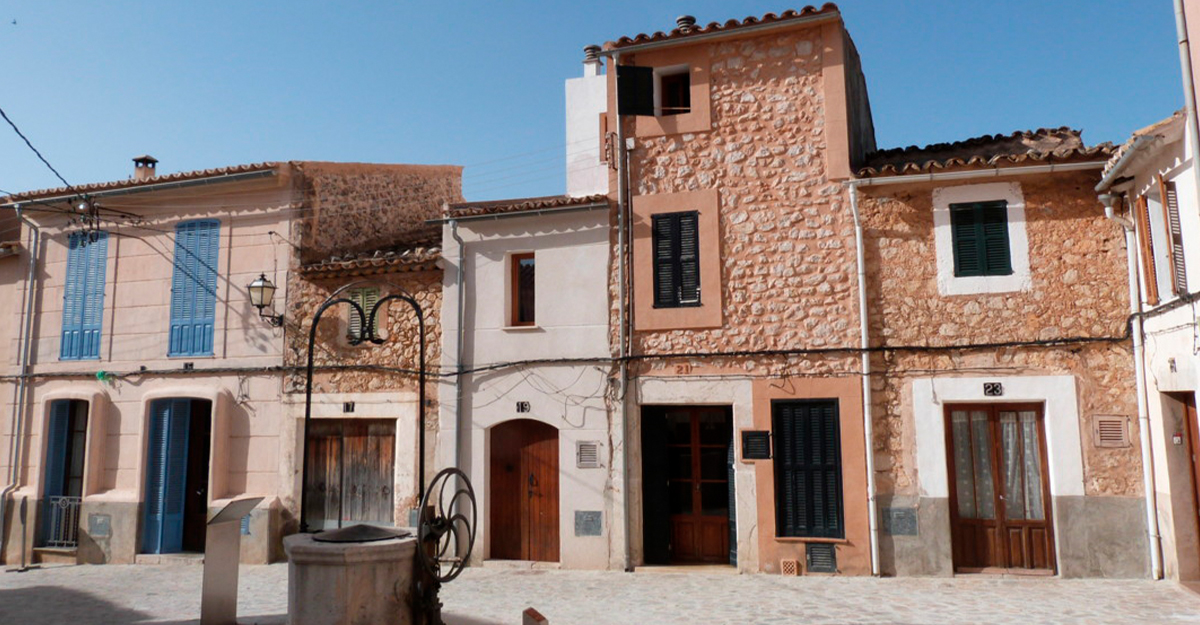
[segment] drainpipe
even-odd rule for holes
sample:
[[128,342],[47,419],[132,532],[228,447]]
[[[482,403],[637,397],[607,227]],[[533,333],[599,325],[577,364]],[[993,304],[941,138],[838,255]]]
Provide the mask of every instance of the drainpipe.
[[[633,570],[632,559],[632,521],[630,513],[630,461],[629,444],[631,436],[628,425],[626,400],[628,371],[627,355],[628,329],[626,295],[626,219],[628,183],[628,157],[623,119],[616,108],[619,97],[619,82],[614,79],[614,113],[617,129],[617,144],[614,156],[617,160],[617,192],[618,208],[617,219],[618,241],[618,271],[619,375],[617,397],[617,407],[621,424],[623,463],[622,479],[625,534],[624,540],[623,569],[628,572]],[[612,54],[611,71],[615,74],[621,56],[619,52]]]
[[1161,548],[1161,537],[1158,526],[1158,519],[1148,405],[1146,375],[1144,360],[1144,333],[1139,282],[1141,274],[1141,258],[1134,241],[1134,224],[1127,218],[1115,214],[1113,203],[1121,200],[1122,196],[1106,192],[1098,197],[1105,205],[1107,217],[1123,227],[1127,257],[1128,291],[1130,300],[1131,326],[1133,349],[1141,458],[1143,469],[1143,487],[1145,494],[1146,520],[1152,573],[1152,580],[1162,579],[1163,571]]
[[0,493],[0,554],[4,553],[3,543],[7,535],[5,522],[9,498],[19,485],[20,470],[24,463],[20,457],[28,415],[28,404],[27,399],[29,366],[34,340],[31,333],[34,303],[36,272],[40,247],[40,231],[36,224],[25,217],[19,204],[13,206],[18,219],[30,228],[29,243],[29,268],[23,296],[26,304],[18,349],[20,356],[20,375],[17,386],[9,453],[10,465],[9,482]]
[[855,230],[856,258],[859,312],[860,316],[860,332],[864,437],[867,479],[869,540],[872,576],[880,576],[878,515],[878,505],[876,493],[875,468],[873,449],[873,432],[872,399],[870,378],[871,372],[866,283],[866,274],[863,230],[858,205],[857,181],[847,181]]
[[[1187,116],[1186,124],[1188,137],[1192,146],[1193,157],[1200,149],[1200,129],[1197,117],[1197,104],[1195,96],[1195,79],[1191,62],[1190,45],[1186,25],[1186,18],[1183,0],[1174,0],[1175,17],[1184,90],[1185,104]],[[1200,189],[1200,167],[1193,166],[1192,170],[1197,188]]]
[[458,233],[458,224],[456,219],[450,219],[451,237],[455,240],[458,247],[456,270],[456,350],[455,365],[457,373],[455,377],[455,425],[456,429],[453,467],[460,467],[461,452],[465,438],[462,407],[464,392],[463,374],[464,342],[465,332],[463,327],[465,316],[464,296],[465,290],[464,282],[465,276],[464,260],[465,256],[465,243]]

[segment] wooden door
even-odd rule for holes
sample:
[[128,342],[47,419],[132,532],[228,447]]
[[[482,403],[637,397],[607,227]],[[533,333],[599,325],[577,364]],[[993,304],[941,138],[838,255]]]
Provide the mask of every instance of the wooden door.
[[946,408],[951,490],[952,545],[955,568],[961,571],[1037,571],[1052,572],[1055,568],[1047,470],[1043,412],[1040,405],[954,405]]
[[393,525],[395,503],[393,494],[395,431],[395,422],[391,420],[359,419],[322,419],[311,421],[308,439],[309,470],[305,486],[307,493],[307,519],[309,527],[315,529],[331,529],[355,523]]
[[187,399],[160,399],[151,403],[148,433],[146,484],[143,518],[142,551],[151,554],[175,553],[183,550],[183,534],[187,479],[189,438],[191,426],[191,401]]
[[667,431],[668,483],[671,533],[670,560],[681,563],[728,563],[730,559],[729,488],[728,449],[732,439],[731,421],[724,408],[689,407],[666,410]]
[[1183,418],[1188,448],[1188,456],[1191,470],[1193,490],[1193,511],[1200,524],[1200,457],[1200,427],[1198,427],[1195,393],[1170,393],[1169,395],[1184,405]]
[[191,400],[184,504],[182,550],[192,552],[204,552],[207,527],[209,494],[208,490],[211,435],[211,402],[204,400]]
[[558,430],[552,426],[534,420],[514,420],[495,426],[491,432],[490,490],[491,558],[555,562],[559,561],[559,473]]

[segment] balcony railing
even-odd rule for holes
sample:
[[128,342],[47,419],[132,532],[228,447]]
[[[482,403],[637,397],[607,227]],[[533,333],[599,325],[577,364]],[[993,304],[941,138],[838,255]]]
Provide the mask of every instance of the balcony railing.
[[45,503],[45,514],[44,533],[42,542],[44,547],[59,548],[73,548],[77,546],[81,497],[61,496],[50,496]]

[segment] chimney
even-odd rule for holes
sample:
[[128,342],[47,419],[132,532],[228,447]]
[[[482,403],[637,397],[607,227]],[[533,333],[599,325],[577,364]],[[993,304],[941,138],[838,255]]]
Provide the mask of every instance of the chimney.
[[589,45],[583,48],[585,53],[584,68],[584,76],[586,77],[599,75],[599,71],[601,66],[601,62],[598,56],[602,47],[595,45]]
[[696,22],[695,16],[685,15],[680,15],[676,20],[678,30],[683,34],[688,34],[694,29]]
[[157,159],[149,155],[142,155],[133,159],[135,166],[134,181],[142,181],[156,176],[156,169]]

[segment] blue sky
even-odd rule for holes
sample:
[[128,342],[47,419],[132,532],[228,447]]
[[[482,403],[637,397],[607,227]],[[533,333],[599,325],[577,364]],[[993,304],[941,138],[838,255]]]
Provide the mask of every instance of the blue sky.
[[[108,2],[0,0],[0,105],[67,180],[74,184],[128,178],[136,154],[156,155],[163,173],[269,160],[321,160],[465,165],[464,192],[470,201],[563,193],[563,80],[580,75],[583,46],[638,33],[671,28],[677,15],[692,14],[703,24],[804,6],[752,0],[567,2],[416,0],[321,2],[313,0]],[[1171,0],[844,0],[838,4],[862,57],[880,148],[934,143],[1014,130],[1065,125],[1083,129],[1087,142],[1122,141],[1134,130],[1167,116],[1183,104]],[[0,188],[8,193],[60,185],[8,127],[0,126]]]

